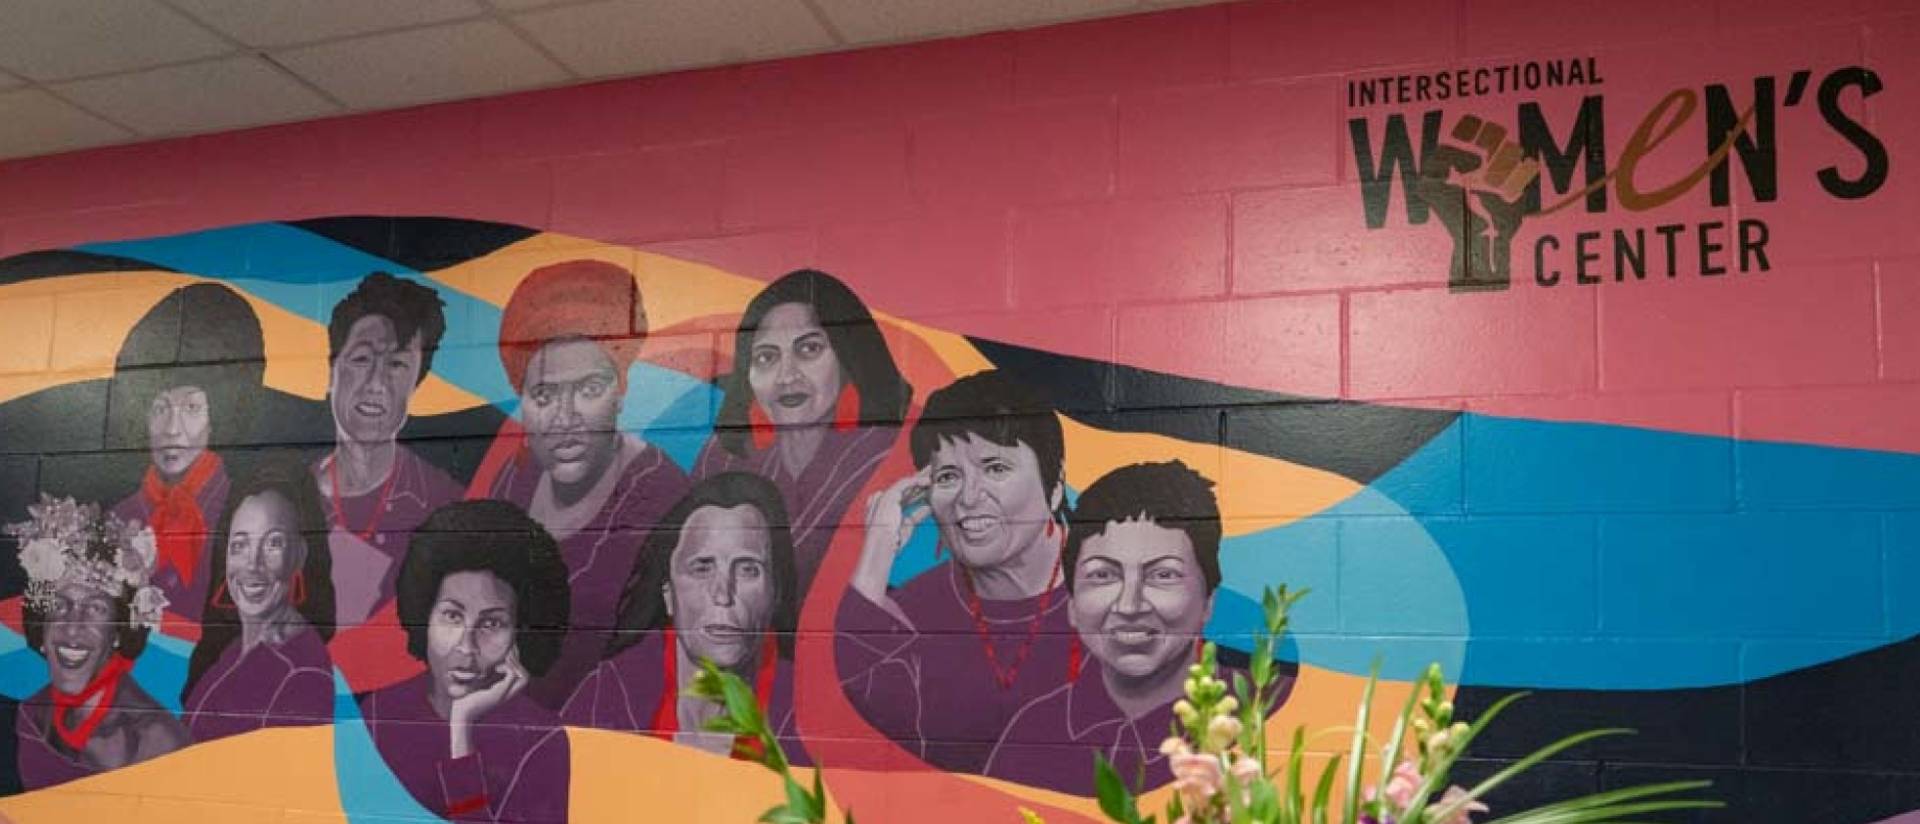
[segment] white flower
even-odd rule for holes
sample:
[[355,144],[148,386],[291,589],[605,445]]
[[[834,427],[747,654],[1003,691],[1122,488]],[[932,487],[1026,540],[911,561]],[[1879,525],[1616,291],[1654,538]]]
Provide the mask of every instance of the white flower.
[[57,582],[63,579],[67,570],[67,560],[63,545],[57,540],[49,538],[35,538],[26,542],[20,554],[20,564],[31,580],[50,582]]
[[157,630],[160,626],[164,610],[171,602],[157,586],[143,586],[135,593],[131,606],[132,624],[144,626],[151,630]]

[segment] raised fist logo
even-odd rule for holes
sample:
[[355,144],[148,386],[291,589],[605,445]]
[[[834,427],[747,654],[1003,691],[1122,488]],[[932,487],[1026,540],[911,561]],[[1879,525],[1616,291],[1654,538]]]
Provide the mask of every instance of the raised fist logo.
[[1453,239],[1449,285],[1452,292],[1504,290],[1509,287],[1512,239],[1525,215],[1523,198],[1526,188],[1540,175],[1538,161],[1524,157],[1520,145],[1507,139],[1507,128],[1466,114],[1456,124],[1449,137],[1463,146],[1443,141],[1424,158],[1415,193],[1437,215]]

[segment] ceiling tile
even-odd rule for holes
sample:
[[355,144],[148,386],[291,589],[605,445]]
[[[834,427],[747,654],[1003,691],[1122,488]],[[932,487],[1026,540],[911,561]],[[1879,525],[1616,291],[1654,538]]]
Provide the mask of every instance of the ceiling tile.
[[373,36],[274,53],[275,60],[354,108],[382,108],[486,95],[557,83],[568,79],[566,72],[501,24],[493,21],[477,21]]
[[0,66],[32,80],[51,81],[127,70],[215,55],[231,50],[226,41],[178,13],[149,0],[0,0]]
[[924,39],[1119,14],[1140,9],[1140,0],[971,0],[957,3],[950,0],[814,0],[834,25],[850,41],[857,44]]
[[477,16],[487,12],[476,0],[322,0],[172,0],[175,6],[232,37],[255,47],[277,47]]
[[0,157],[17,158],[72,150],[130,139],[132,134],[38,89],[26,89],[0,94],[0,122],[8,125],[0,130]]
[[591,4],[563,7],[517,15],[514,21],[571,68],[586,77],[651,73],[705,65],[735,63],[830,49],[837,43],[800,0],[613,0]]
[[25,81],[4,72],[0,72],[0,89],[5,89],[17,86],[22,85]]
[[149,136],[211,131],[320,117],[338,112],[340,108],[257,57],[245,56],[61,84],[54,89],[80,105]]
[[485,0],[491,5],[503,11],[519,11],[568,4],[576,4],[586,2],[592,2],[592,0]]

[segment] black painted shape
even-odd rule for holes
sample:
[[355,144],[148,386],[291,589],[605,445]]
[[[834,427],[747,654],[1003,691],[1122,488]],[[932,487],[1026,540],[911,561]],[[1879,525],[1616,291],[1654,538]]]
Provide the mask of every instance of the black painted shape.
[[[35,501],[35,491],[38,487],[38,460],[31,456],[0,456],[0,523],[16,523],[27,519],[27,505]],[[0,600],[23,592],[26,578],[19,564],[17,543],[10,536],[0,536]],[[0,768],[0,781],[5,781],[6,771]]]
[[0,746],[0,796],[16,795],[22,792],[23,788],[18,771],[17,752],[17,732],[18,702],[12,699],[0,698],[0,742],[7,742],[8,746]]
[[[1741,763],[1741,696],[1737,686],[1692,689],[1642,691],[1534,690],[1504,711],[1475,741],[1471,752],[1482,757],[1519,758],[1566,735],[1594,728],[1625,728],[1637,730],[1637,734],[1605,738],[1582,746],[1566,754],[1565,758],[1707,765],[1733,765]],[[1454,697],[1460,716],[1477,719],[1495,702],[1516,690],[1504,688],[1461,686]]]
[[1878,769],[1920,774],[1920,721],[1913,714],[1915,684],[1920,684],[1920,636],[1824,664],[1751,682],[1746,685],[1747,721],[1746,736],[1750,763],[1770,766]]
[[69,250],[48,250],[24,253],[0,259],[0,286],[59,276],[129,271],[176,271],[170,268],[130,258]]
[[292,222],[286,224],[417,271],[434,271],[481,257],[537,234],[537,230],[506,224],[454,218],[420,217],[346,216]]
[[1601,773],[1602,790],[1681,780],[1709,780],[1713,786],[1683,797],[1717,800],[1727,805],[1720,809],[1664,813],[1652,819],[1675,824],[1869,824],[1910,809],[1915,805],[1902,806],[1900,785],[1911,785],[1913,780],[1899,775],[1862,771],[1822,770],[1784,770],[1749,767],[1700,767],[1670,764],[1605,764]]
[[[1201,443],[1221,443],[1231,448],[1330,471],[1362,483],[1369,483],[1400,463],[1458,418],[1455,411],[1398,408],[1365,403],[1314,398],[1243,388],[969,337],[969,341],[993,364],[1012,373],[1037,390],[1047,392],[1058,409],[1077,420],[1117,431],[1151,433]],[[1230,414],[1251,424],[1221,428],[1217,418],[1209,422],[1202,416],[1098,415],[1108,410],[1088,405],[1095,397],[1126,410],[1249,407],[1250,416],[1237,409]]]
[[49,388],[0,404],[0,454],[39,455],[53,453],[99,450],[103,448],[108,401],[107,380],[88,380]]

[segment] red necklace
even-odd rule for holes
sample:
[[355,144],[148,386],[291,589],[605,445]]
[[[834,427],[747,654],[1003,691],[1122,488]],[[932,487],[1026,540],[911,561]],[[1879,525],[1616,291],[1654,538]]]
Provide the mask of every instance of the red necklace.
[[976,633],[996,683],[1003,689],[1011,689],[1017,679],[1019,671],[1030,655],[1037,638],[1038,629],[1049,610],[1052,595],[1061,571],[1062,555],[1057,554],[1045,589],[1041,595],[1038,608],[1028,623],[1024,638],[1016,650],[1012,662],[1002,665],[989,633],[981,599],[976,590],[969,569],[957,564],[968,599],[968,606]]
[[375,510],[365,530],[354,530],[348,523],[341,500],[341,486],[337,472],[338,456],[336,455],[328,460],[328,474],[330,485],[329,496],[337,523],[340,527],[370,543],[374,541],[374,534],[387,509],[391,491],[399,472],[398,455],[396,454],[394,465],[390,467],[388,475],[379,493]]
[[[111,710],[123,677],[132,667],[132,660],[115,653],[95,678],[78,693],[68,694],[56,688],[52,689],[54,730],[61,740],[76,752],[83,751],[94,733]],[[68,724],[67,719],[71,713],[96,695],[101,699],[76,728]]]

